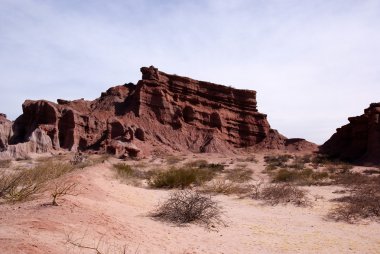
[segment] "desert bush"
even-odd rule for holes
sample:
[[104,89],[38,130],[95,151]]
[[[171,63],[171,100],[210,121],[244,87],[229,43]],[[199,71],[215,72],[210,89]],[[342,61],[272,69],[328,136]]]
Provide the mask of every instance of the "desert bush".
[[374,183],[379,182],[380,176],[376,176],[376,177],[365,175],[358,173],[349,172],[347,173],[339,173],[331,175],[332,183],[338,185],[343,185],[351,188],[360,185],[366,185]]
[[130,179],[128,180],[135,179],[149,179],[152,175],[153,174],[152,171],[147,171],[139,170],[127,164],[123,163],[116,163],[118,164],[114,164],[113,167],[116,171],[118,177],[125,180]]
[[32,168],[28,169],[20,169],[17,171],[8,174],[2,173],[0,176],[0,198],[13,202],[18,202],[27,200],[42,191],[48,181],[55,179],[73,170],[74,169],[71,165],[63,163],[54,163],[50,161],[46,163],[40,163]]
[[380,220],[380,184],[371,184],[355,188],[350,191],[350,195],[335,199],[332,201],[341,202],[339,205],[329,212],[328,217],[329,217],[337,221],[343,221],[353,223],[361,219],[371,219]]
[[226,172],[226,178],[231,181],[240,183],[245,182],[252,180],[252,172],[250,169],[246,169],[236,168],[237,169],[232,169]]
[[221,194],[227,195],[238,194],[245,194],[251,192],[251,186],[249,185],[244,185],[229,181],[225,179],[217,179],[210,181],[208,184],[203,187],[201,191],[206,193]]
[[292,158],[294,158],[290,155],[286,154],[282,155],[272,156],[266,156],[265,155],[264,160],[268,167],[269,166],[275,169],[278,167],[286,167],[286,163]]
[[173,165],[178,163],[179,162],[183,160],[181,157],[177,156],[168,156],[166,159],[166,163],[169,165]]
[[0,177],[0,198],[1,198],[7,201],[13,202],[17,202],[26,200],[35,194],[43,188],[44,181],[36,180],[32,177],[34,176],[28,172],[24,171],[14,172],[15,173],[5,174],[3,173]]
[[295,186],[288,184],[272,184],[264,187],[256,193],[253,197],[255,199],[263,200],[267,203],[271,205],[285,204],[289,203],[298,206],[306,206],[310,205],[310,202],[306,195],[306,191],[302,190]]
[[52,205],[54,206],[58,206],[57,199],[63,196],[70,195],[74,195],[74,196],[78,194],[77,189],[77,185],[76,183],[72,183],[65,181],[67,182],[55,182],[53,188],[51,192],[52,201]]
[[270,164],[265,167],[265,171],[269,172],[272,171],[276,170],[277,168],[277,166]]
[[221,217],[221,209],[216,201],[215,201],[209,196],[201,194],[198,192],[187,190],[180,190],[182,191],[177,191],[171,194],[169,198],[154,211],[151,214],[152,217],[165,221],[177,224],[182,224],[195,222],[209,226],[214,226],[217,224],[223,224],[223,221]]
[[205,160],[197,160],[189,162],[184,165],[185,167],[202,169],[206,169],[214,171],[223,171],[225,167],[223,164],[217,163],[209,163]]
[[0,160],[0,168],[9,168],[11,165],[12,161],[10,160]]
[[237,161],[242,162],[247,162],[258,163],[258,161],[254,155],[252,155],[242,158],[238,158]]
[[297,170],[281,169],[274,174],[273,178],[273,182],[295,182],[302,185],[313,184],[318,184],[322,181],[321,180],[325,179],[329,176],[327,172],[316,172],[309,168],[306,168],[302,170]]
[[168,170],[155,173],[148,182],[151,187],[160,188],[180,188],[182,189],[194,184],[199,185],[206,181],[210,180],[214,177],[216,173],[212,170],[201,168],[193,168],[184,167],[180,168],[172,168]]

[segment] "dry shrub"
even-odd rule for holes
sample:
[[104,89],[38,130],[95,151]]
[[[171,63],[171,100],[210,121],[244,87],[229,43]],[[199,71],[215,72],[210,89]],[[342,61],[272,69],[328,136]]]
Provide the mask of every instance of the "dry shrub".
[[373,177],[365,175],[358,173],[349,172],[347,173],[341,173],[335,174],[331,176],[332,182],[334,184],[340,185],[344,185],[348,187],[353,187],[359,185],[364,185],[373,183],[375,181],[376,183],[376,179],[380,179],[379,177]]
[[177,191],[171,194],[169,198],[154,211],[151,214],[152,217],[165,221],[181,225],[182,224],[190,223],[194,222],[202,224],[208,227],[214,227],[219,224],[224,224],[224,223],[221,217],[222,212],[217,202],[212,199],[211,196],[200,194],[200,193],[188,190],[180,190],[182,191]]
[[221,194],[227,195],[238,194],[246,194],[250,192],[251,192],[251,186],[249,185],[245,185],[239,184],[223,179],[218,179],[210,181],[207,185],[205,185],[201,191],[206,193]]
[[52,203],[53,206],[58,206],[57,199],[61,198],[63,196],[70,195],[74,196],[78,195],[77,189],[77,185],[78,184],[65,181],[66,182],[55,182],[53,188],[51,192],[51,197],[53,198]]
[[231,181],[236,182],[242,183],[245,182],[252,180],[252,171],[249,169],[240,168],[236,168],[236,169],[229,170],[226,174],[226,178]]
[[380,184],[371,184],[369,185],[365,185],[351,190],[350,195],[339,198],[333,200],[338,202],[342,202],[328,214],[328,218],[329,217],[337,221],[344,221],[349,223],[353,223],[361,219],[371,219],[380,220]]
[[274,184],[263,187],[261,190],[256,191],[256,192],[253,196],[254,199],[264,200],[267,203],[271,205],[285,204],[289,203],[298,206],[306,206],[310,205],[310,202],[306,195],[306,191],[298,188],[298,187],[288,184]]
[[152,171],[147,171],[139,170],[127,164],[123,163],[118,163],[113,165],[113,167],[116,172],[118,178],[123,180],[125,183],[130,184],[135,186],[139,186],[142,184],[141,180],[149,179],[152,175]]
[[264,157],[264,160],[268,167],[269,166],[270,166],[274,168],[281,167],[285,167],[287,162],[294,157],[292,155],[284,154],[285,155],[281,155],[273,156],[269,155]]
[[209,163],[205,160],[194,160],[196,161],[192,161],[185,164],[184,166],[189,168],[193,168],[204,169],[214,171],[223,171],[225,167],[225,165],[218,163]]
[[173,165],[178,163],[183,160],[181,157],[175,156],[168,156],[166,159],[167,164],[169,165]]
[[244,158],[238,158],[237,161],[242,162],[247,162],[258,163],[258,161],[254,155],[249,155],[251,156],[248,156]]
[[35,167],[28,169],[20,169],[17,171],[7,174],[3,172],[0,176],[0,198],[4,199],[11,202],[16,202],[23,201],[27,200],[42,191],[48,181],[55,179],[73,170],[74,169],[71,165],[62,163],[54,163],[50,161],[46,163],[38,163]]
[[148,182],[151,187],[158,188],[179,188],[183,189],[192,185],[200,185],[205,182],[211,180],[215,176],[216,172],[208,169],[200,168],[193,168],[184,167],[180,168],[172,168],[168,170],[155,173]]
[[0,198],[10,202],[17,202],[26,200],[38,192],[43,188],[43,182],[32,179],[31,175],[24,171],[8,174],[3,173],[0,177]]
[[306,168],[302,170],[295,170],[281,169],[274,174],[273,178],[273,182],[295,182],[302,185],[320,184],[322,180],[328,178],[328,175],[329,176],[327,172],[316,172],[309,168]]
[[10,160],[0,160],[0,168],[9,168],[11,165],[12,161]]
[[343,185],[349,188],[348,195],[335,199],[332,201],[341,202],[338,206],[329,213],[328,217],[338,221],[345,221],[351,223],[353,223],[361,219],[372,219],[379,220],[380,216],[380,176],[370,176],[357,173],[353,173],[340,174],[336,174],[333,179],[334,183]]

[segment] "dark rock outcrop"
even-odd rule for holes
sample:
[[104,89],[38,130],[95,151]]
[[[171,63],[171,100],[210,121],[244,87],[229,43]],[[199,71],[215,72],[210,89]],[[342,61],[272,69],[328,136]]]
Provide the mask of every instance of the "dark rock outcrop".
[[[28,100],[24,102],[22,115],[16,119],[13,125],[13,134],[9,141],[9,145],[15,146],[29,142],[34,141],[33,136],[42,135],[44,141],[31,148],[37,151],[52,149],[65,149],[75,151],[93,150],[106,151],[122,156],[137,156],[142,153],[149,153],[155,149],[168,149],[172,151],[213,152],[232,153],[238,148],[255,146],[267,149],[286,149],[289,145],[287,139],[276,131],[270,128],[266,115],[257,111],[256,92],[249,90],[242,90],[179,76],[167,74],[151,66],[141,68],[142,78],[136,85],[131,83],[110,88],[94,101],[87,101],[83,99],[70,101],[60,99],[55,103],[43,100],[35,101]],[[46,142],[46,136],[51,142]]]
[[380,103],[373,103],[365,110],[363,115],[349,118],[349,124],[343,126],[337,129],[336,133],[326,142],[321,147],[321,152],[329,155],[334,158],[362,164],[380,164]]

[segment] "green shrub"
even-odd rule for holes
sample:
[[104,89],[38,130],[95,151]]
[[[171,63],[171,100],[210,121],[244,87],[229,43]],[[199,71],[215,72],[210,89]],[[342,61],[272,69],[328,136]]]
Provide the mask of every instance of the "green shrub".
[[152,172],[150,171],[144,171],[133,168],[129,165],[124,163],[116,163],[118,164],[114,164],[113,167],[116,171],[117,175],[122,179],[133,179],[131,178],[140,179],[149,179],[149,178],[152,174]]
[[149,182],[149,186],[157,188],[180,188],[182,189],[188,187],[193,184],[198,185],[202,184],[203,182],[211,180],[215,175],[215,171],[207,169],[201,168],[193,168],[184,167],[180,168],[172,168],[166,171],[162,171],[157,173],[153,175]]

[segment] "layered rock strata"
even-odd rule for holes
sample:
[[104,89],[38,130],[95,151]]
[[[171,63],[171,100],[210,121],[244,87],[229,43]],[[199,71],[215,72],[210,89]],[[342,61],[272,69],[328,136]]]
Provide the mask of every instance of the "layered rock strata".
[[[135,156],[161,149],[172,151],[213,152],[232,153],[238,148],[255,146],[265,149],[285,149],[289,146],[298,147],[270,127],[266,115],[257,111],[256,91],[242,90],[179,76],[167,74],[151,66],[141,68],[142,78],[136,85],[131,83],[110,88],[94,101],[80,100],[68,101],[59,99],[56,103],[43,100],[36,101],[26,100],[23,105],[23,114],[14,121],[10,138],[3,141],[10,147],[24,146],[29,143],[30,149],[36,152],[54,149],[65,149],[73,151],[92,150],[112,153],[121,156],[126,155]],[[12,156],[18,153],[13,151]]]
[[364,110],[364,115],[348,118],[349,123],[337,129],[335,134],[326,142],[321,147],[321,152],[329,155],[332,157],[337,158],[351,162],[354,162],[366,164],[380,164],[380,103],[372,103],[368,108]]

